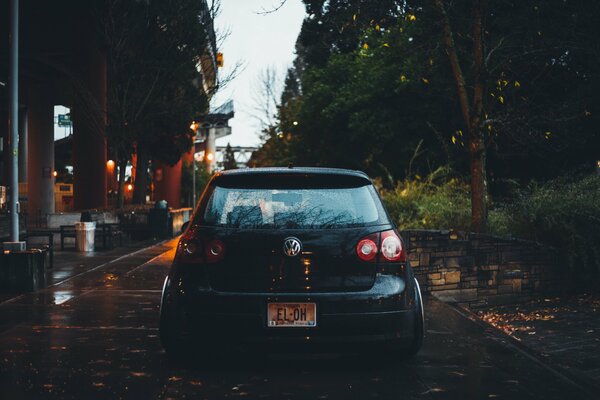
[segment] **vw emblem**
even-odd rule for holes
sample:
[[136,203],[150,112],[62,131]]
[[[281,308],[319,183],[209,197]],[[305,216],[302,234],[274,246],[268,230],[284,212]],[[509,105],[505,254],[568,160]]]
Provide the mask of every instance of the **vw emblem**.
[[299,239],[298,239],[294,237],[289,237],[284,240],[283,247],[283,251],[286,256],[291,257],[297,256],[301,251],[302,249],[302,245]]

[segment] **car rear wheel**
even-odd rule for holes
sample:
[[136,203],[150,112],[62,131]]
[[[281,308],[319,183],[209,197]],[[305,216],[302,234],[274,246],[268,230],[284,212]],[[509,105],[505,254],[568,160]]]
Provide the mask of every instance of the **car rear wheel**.
[[386,357],[393,353],[393,359],[394,361],[400,358],[409,358],[415,355],[419,352],[423,345],[424,327],[424,312],[422,299],[419,285],[415,278],[415,308],[413,312],[414,321],[413,328],[413,334],[409,342],[403,341],[392,344],[386,348]]
[[424,313],[423,302],[419,284],[415,278],[415,297],[414,334],[412,342],[406,352],[406,355],[413,356],[417,354],[420,350],[422,348],[424,335]]
[[184,359],[186,354],[187,342],[185,334],[185,321],[183,313],[183,309],[180,305],[177,296],[173,294],[170,285],[170,281],[167,276],[163,289],[160,310],[160,319],[159,332],[160,342],[168,357],[172,359],[180,361]]

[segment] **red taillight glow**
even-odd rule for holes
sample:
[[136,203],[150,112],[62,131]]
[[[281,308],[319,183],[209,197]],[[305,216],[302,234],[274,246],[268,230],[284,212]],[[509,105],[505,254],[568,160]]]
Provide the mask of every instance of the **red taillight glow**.
[[406,262],[406,254],[401,240],[394,230],[390,230],[384,232],[372,234],[359,241],[356,247],[356,252],[359,258],[363,261],[371,262],[376,261],[378,253],[382,255],[379,259],[380,262]]
[[358,244],[356,250],[358,256],[361,260],[366,261],[370,261],[374,260],[378,252],[376,243],[370,239],[362,239]]
[[183,261],[190,263],[213,263],[222,260],[225,255],[225,246],[223,242],[217,239],[213,239],[204,245],[202,241],[195,236],[194,232],[188,232],[180,241],[177,257]]

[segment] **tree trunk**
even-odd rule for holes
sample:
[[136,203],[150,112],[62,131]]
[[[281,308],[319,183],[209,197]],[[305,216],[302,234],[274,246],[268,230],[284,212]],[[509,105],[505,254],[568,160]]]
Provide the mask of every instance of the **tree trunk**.
[[458,100],[465,125],[468,131],[471,181],[471,229],[476,232],[484,232],[486,228],[487,218],[486,149],[481,123],[483,114],[483,97],[485,89],[485,83],[483,75],[482,0],[474,0],[472,13],[473,33],[473,102],[471,107],[464,77],[456,49],[449,18],[446,12],[443,0],[433,0],[434,4],[441,16],[442,30],[442,40],[446,54],[449,60],[457,91]]
[[117,205],[117,209],[123,208],[124,202],[124,198],[125,178],[126,168],[128,160],[125,158],[119,157],[118,165],[119,171],[118,188]]
[[136,172],[136,176],[134,186],[133,198],[132,200],[133,204],[145,204],[146,200],[148,181],[148,176],[147,171],[150,159],[150,155],[148,151],[142,146],[138,144],[137,149]]
[[473,22],[473,81],[474,85],[473,94],[473,106],[469,123],[469,144],[471,163],[471,203],[472,208],[471,229],[476,232],[485,232],[487,223],[487,190],[486,167],[486,152],[485,139],[481,124],[483,116],[484,76],[483,38],[482,19],[482,0],[474,0],[472,14]]

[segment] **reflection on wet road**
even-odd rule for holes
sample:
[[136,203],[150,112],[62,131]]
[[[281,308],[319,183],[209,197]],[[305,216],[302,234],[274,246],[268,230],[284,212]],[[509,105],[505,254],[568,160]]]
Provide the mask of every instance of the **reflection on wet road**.
[[297,354],[275,354],[268,357],[228,356],[214,365],[177,365],[167,361],[158,341],[158,312],[162,283],[173,256],[174,241],[164,246],[148,250],[77,276],[46,290],[26,295],[0,305],[0,394],[2,399],[39,398],[80,399],[104,398],[161,399],[187,398],[210,399],[235,398],[268,399],[494,399],[561,399],[567,396],[581,398],[578,388],[445,305],[430,299],[426,302],[427,328],[424,350],[412,360],[385,362],[375,357]]

